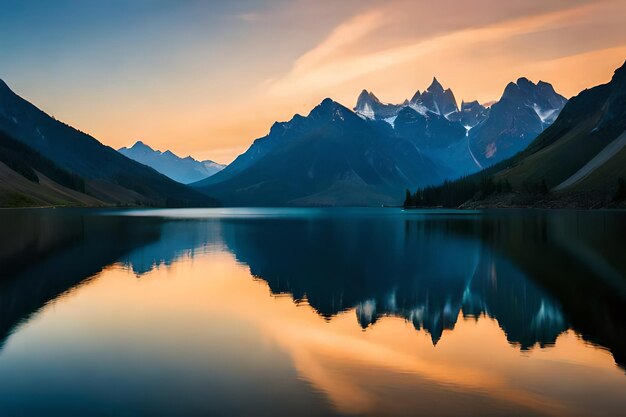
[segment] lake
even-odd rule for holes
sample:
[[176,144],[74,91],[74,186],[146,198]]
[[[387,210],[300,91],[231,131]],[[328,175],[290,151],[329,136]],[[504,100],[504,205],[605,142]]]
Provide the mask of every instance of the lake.
[[618,416],[626,409],[626,213],[606,211],[404,211],[397,209],[230,209],[124,210],[42,209],[0,211],[0,416],[337,416],[478,415]]

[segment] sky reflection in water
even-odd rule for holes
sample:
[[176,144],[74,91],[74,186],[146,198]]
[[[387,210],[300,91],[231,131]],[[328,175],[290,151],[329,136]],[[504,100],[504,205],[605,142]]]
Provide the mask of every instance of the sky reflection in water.
[[618,415],[626,404],[624,365],[625,328],[623,311],[625,262],[621,257],[626,220],[624,213],[468,212],[404,213],[396,210],[346,209],[243,209],[237,210],[108,212],[52,210],[2,212],[5,228],[0,243],[3,283],[0,289],[0,409],[11,415],[79,415],[88,409],[95,415],[202,415],[207,413],[237,415],[415,414],[446,415],[470,412],[481,415]]

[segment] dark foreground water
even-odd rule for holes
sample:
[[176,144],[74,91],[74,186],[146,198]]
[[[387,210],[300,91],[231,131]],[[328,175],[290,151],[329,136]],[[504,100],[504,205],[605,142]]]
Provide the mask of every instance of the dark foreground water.
[[176,416],[477,415],[623,416],[626,409],[626,213],[514,211],[485,212],[403,211],[392,209],[249,209],[92,211],[58,210],[0,210],[0,416]]

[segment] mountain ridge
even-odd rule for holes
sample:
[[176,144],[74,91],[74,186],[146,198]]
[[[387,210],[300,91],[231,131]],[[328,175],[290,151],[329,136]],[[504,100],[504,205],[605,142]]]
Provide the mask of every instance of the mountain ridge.
[[163,151],[153,149],[153,148],[138,139],[131,147],[122,147],[117,151],[131,159],[153,168],[159,172],[180,183],[185,184],[196,182],[209,177],[222,170],[225,166],[210,160],[199,161],[189,155],[183,158],[169,150]]
[[[305,116],[297,114],[289,121],[273,123],[267,136],[256,139],[249,148],[220,173],[190,185],[208,194],[213,193],[228,204],[243,205],[371,205],[400,204],[385,187],[406,184],[411,188],[418,184],[430,185],[472,174],[484,167],[498,162],[500,156],[491,160],[475,155],[472,132],[489,126],[492,110],[475,101],[463,102],[459,108],[452,90],[445,87],[434,77],[430,86],[423,92],[418,91],[411,99],[400,104],[383,103],[373,92],[364,89],[360,93],[353,111],[329,98],[324,99]],[[557,95],[550,84],[543,82],[535,84],[521,77],[517,82],[508,84],[500,101],[504,122],[491,124],[504,133],[508,129],[501,124],[519,119],[518,113],[508,111],[506,103],[511,103],[516,107],[528,107],[525,103],[532,99],[543,109],[553,105],[558,107],[565,99]],[[362,154],[356,155],[354,150],[363,145],[355,138],[359,135],[368,138],[382,161],[376,162],[387,167],[385,182],[374,175],[368,178],[352,168],[354,164],[363,167],[373,162],[372,149],[362,149]],[[527,132],[522,125],[522,133],[532,139],[550,124],[540,119],[535,108],[523,110],[532,115],[537,125]],[[326,168],[324,185],[311,181],[319,171]],[[353,144],[354,149],[345,149],[340,137]],[[298,185],[290,184],[289,176],[300,177]],[[350,163],[335,154],[343,151]],[[320,143],[303,145],[313,138]],[[404,159],[412,154],[412,164]],[[316,153],[326,146],[323,156]],[[306,173],[302,172],[304,166],[310,167]],[[294,166],[292,161],[300,161],[299,166]],[[260,196],[264,189],[268,194]]]
[[[384,120],[397,130],[399,135],[409,139],[421,150],[437,150],[433,157],[442,163],[459,168],[455,175],[458,177],[471,174],[483,168],[497,163],[522,149],[556,119],[564,104],[567,100],[556,92],[551,84],[541,81],[536,84],[526,78],[522,77],[506,86],[500,99],[489,106],[482,105],[477,101],[462,101],[460,109],[451,89],[443,86],[435,76],[430,85],[423,93],[418,89],[409,102],[401,104],[382,103],[373,93],[363,89],[353,110],[363,118],[378,120]],[[417,112],[419,116],[407,111],[409,108]],[[447,161],[449,155],[453,155],[453,160]],[[411,127],[406,126],[407,119]],[[443,151],[450,146],[454,148]]]
[[443,178],[435,164],[406,140],[399,140],[394,136],[392,128],[385,122],[364,119],[339,103],[327,98],[313,108],[307,116],[295,115],[289,122],[275,122],[267,135],[254,141],[250,148],[225,169],[214,176],[191,185],[230,204],[239,205],[374,205],[397,204],[397,200],[392,194],[392,190],[403,184],[421,183],[420,178],[436,181]]

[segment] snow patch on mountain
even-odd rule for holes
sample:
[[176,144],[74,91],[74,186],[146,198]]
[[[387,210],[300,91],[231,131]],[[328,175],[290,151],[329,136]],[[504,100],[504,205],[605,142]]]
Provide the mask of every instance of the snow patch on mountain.
[[533,104],[532,108],[543,123],[551,123],[553,122],[555,118],[554,116],[558,109],[549,109],[545,110],[540,107],[537,103],[533,103]]
[[427,107],[422,104],[418,103],[412,103],[408,106],[423,116],[428,116],[428,114],[430,111]]
[[370,104],[366,103],[365,105],[360,108],[356,110],[356,113],[363,117],[367,119],[374,119],[375,117],[375,113]]
[[182,158],[167,149],[164,153],[154,149],[138,140],[132,147],[128,148],[124,147],[117,151],[127,157],[150,167],[176,181],[186,184],[198,181],[209,177],[222,170],[225,166],[209,160],[199,161],[190,156]]
[[394,117],[385,118],[384,121],[391,125],[393,127],[395,127],[395,121],[397,117],[398,116],[392,116]]

